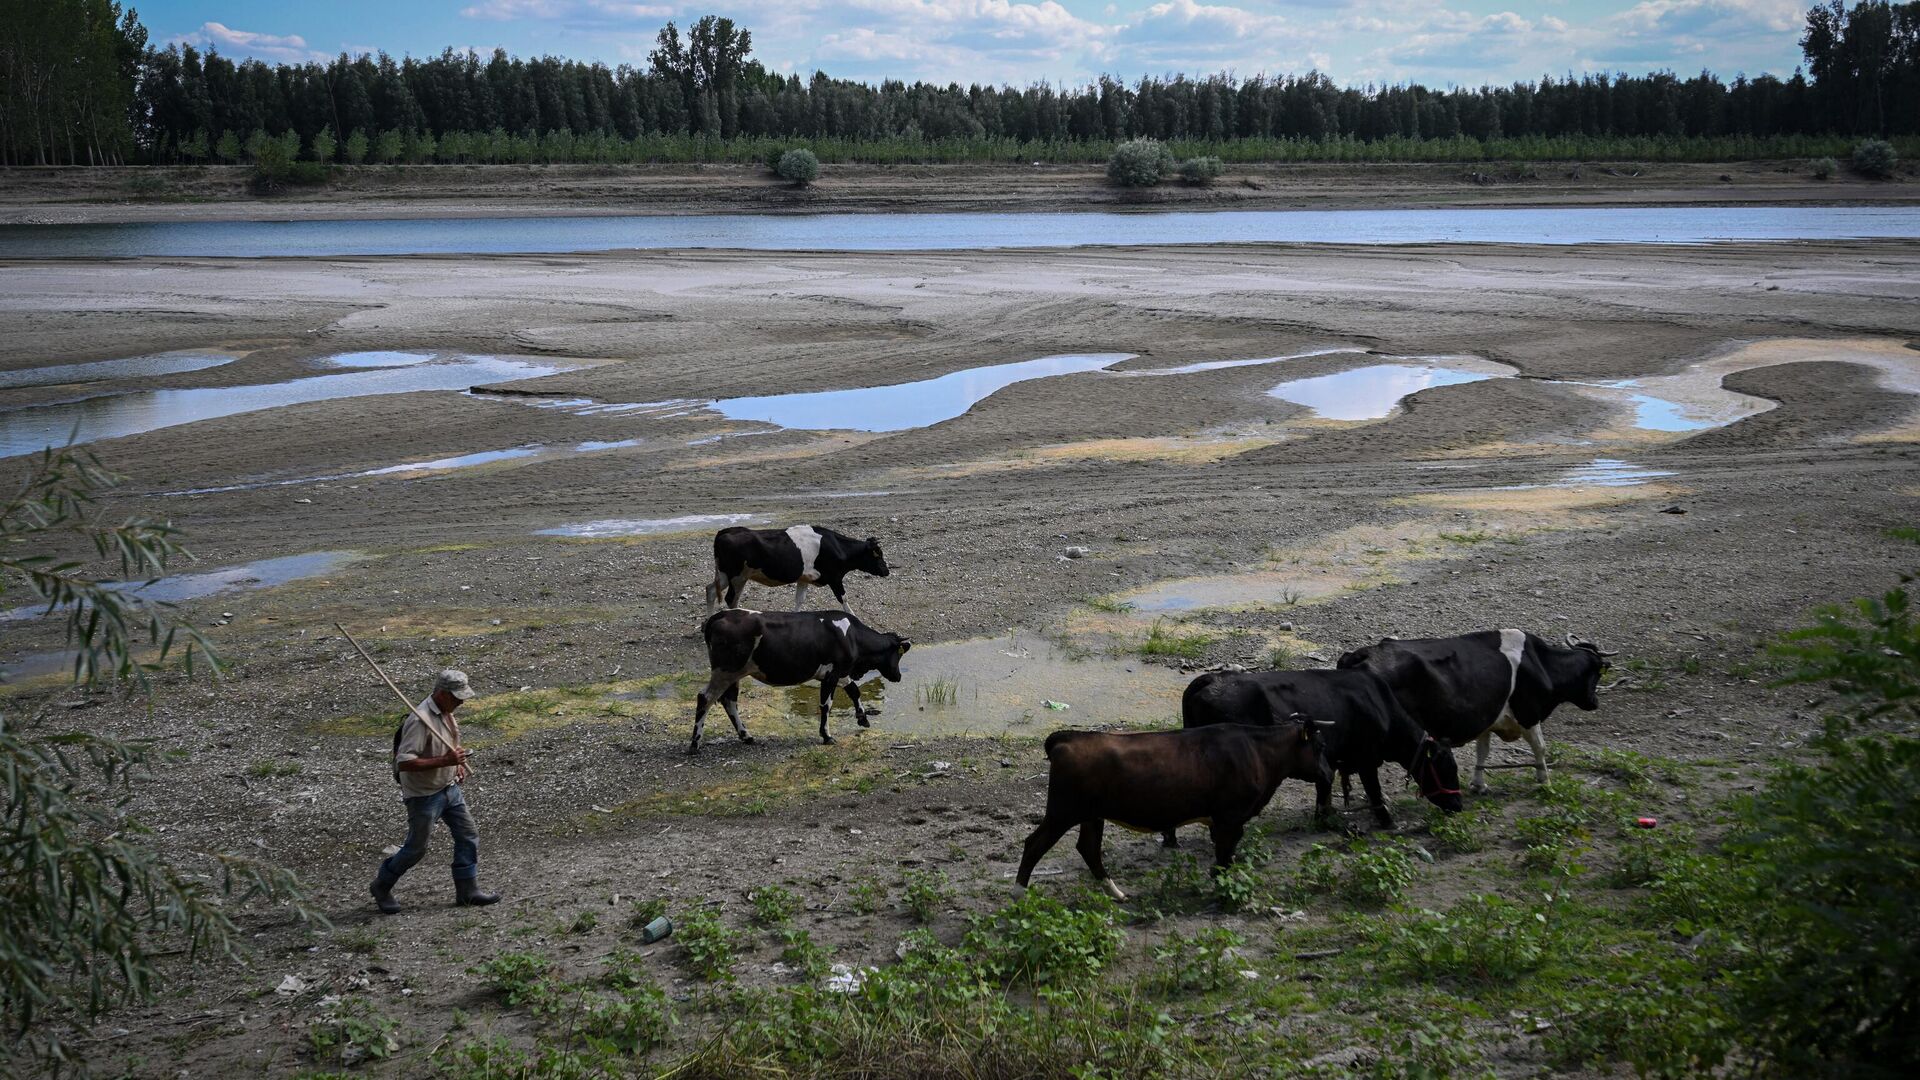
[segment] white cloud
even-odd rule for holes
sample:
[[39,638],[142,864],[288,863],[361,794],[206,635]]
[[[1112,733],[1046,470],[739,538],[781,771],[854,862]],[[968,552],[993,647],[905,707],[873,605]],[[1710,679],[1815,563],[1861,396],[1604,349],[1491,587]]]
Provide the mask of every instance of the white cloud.
[[215,49],[226,54],[293,63],[326,59],[326,54],[308,48],[306,41],[299,35],[275,35],[235,29],[218,22],[208,21],[195,31],[170,39],[176,42],[193,44]]

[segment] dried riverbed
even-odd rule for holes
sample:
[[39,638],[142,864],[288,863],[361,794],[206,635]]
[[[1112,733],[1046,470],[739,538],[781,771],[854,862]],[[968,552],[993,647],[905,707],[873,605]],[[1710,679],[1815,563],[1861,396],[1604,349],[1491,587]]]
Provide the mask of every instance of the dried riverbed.
[[[512,948],[547,948],[583,965],[617,943],[625,897],[660,894],[744,921],[746,887],[784,880],[808,901],[802,922],[850,963],[889,958],[905,920],[848,910],[850,886],[934,866],[956,879],[955,913],[996,906],[1039,797],[1037,735],[1055,726],[1156,725],[1175,715],[1183,665],[1320,663],[1373,638],[1506,625],[1595,636],[1639,666],[1596,714],[1557,715],[1548,732],[1569,745],[1722,761],[1738,779],[1810,726],[1804,696],[1767,690],[1746,669],[1757,643],[1816,603],[1879,588],[1911,559],[1883,530],[1914,520],[1920,243],[1884,242],[1659,249],[1174,248],[900,255],[668,253],[560,257],[271,259],[10,263],[0,300],[0,410],[273,386],[321,379],[418,378],[462,354],[529,366],[475,377],[506,396],[458,386],[273,403],[93,444],[131,482],[107,510],[171,515],[193,539],[184,609],[234,661],[226,687],[161,680],[156,708],[59,690],[54,628],[35,617],[0,620],[0,666],[23,673],[8,704],[47,724],[158,738],[167,758],[134,805],[170,848],[259,851],[302,872],[337,919],[332,935],[263,920],[257,965],[194,983],[187,997],[109,1021],[141,1074],[255,1068],[292,1072],[315,999],[271,992],[289,972],[325,987],[371,977],[380,1007],[422,1031],[476,1005],[468,960]],[[918,643],[868,733],[836,712],[837,747],[813,746],[810,693],[742,689],[758,745],[731,744],[722,725],[699,758],[684,757],[710,530],[729,521],[815,522],[885,539],[894,576],[849,583],[856,611]],[[405,884],[406,920],[371,921],[361,890],[399,818],[384,765],[390,703],[330,627],[336,619],[363,633],[405,685],[457,663],[485,694],[471,722],[487,873],[512,902],[481,916],[441,907],[440,852]],[[868,395],[839,428],[727,412],[709,403],[944,379],[968,370],[1094,353],[1132,357],[1004,385],[927,425],[882,423],[885,400]],[[1412,376],[1447,364],[1484,376],[1343,413],[1274,389],[1381,367]],[[69,372],[60,383],[12,372],[161,354],[234,359]],[[1151,840],[1109,836],[1109,861],[1128,882],[1160,865]],[[741,968],[748,983],[779,982],[774,948],[757,945]],[[691,991],[667,945],[647,960],[678,994]],[[1680,426],[1647,425],[1637,393],[1671,403]],[[1293,825],[1307,796],[1283,787],[1272,820]],[[325,367],[328,356],[384,352],[388,366]],[[601,929],[574,935],[553,923],[597,911]],[[792,594],[750,587],[749,603],[784,607]],[[1311,841],[1291,832],[1275,842],[1286,859]],[[1436,870],[1422,899],[1458,891]],[[1081,873],[1066,846],[1044,868]]]

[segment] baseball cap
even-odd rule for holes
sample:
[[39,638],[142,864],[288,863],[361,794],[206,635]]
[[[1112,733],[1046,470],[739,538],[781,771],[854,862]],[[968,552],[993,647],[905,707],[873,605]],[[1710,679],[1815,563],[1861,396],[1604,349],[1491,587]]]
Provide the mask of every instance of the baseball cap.
[[433,692],[447,691],[462,702],[471,698],[475,695],[465,672],[453,669],[443,669],[438,675]]

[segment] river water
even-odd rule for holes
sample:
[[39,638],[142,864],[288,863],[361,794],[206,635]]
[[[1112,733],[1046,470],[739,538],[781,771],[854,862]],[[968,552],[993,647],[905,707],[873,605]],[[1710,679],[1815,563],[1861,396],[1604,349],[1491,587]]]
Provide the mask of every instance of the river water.
[[103,257],[240,257],[572,252],[635,249],[713,248],[788,251],[891,251],[1233,243],[1386,244],[1463,243],[1536,244],[1697,244],[1717,242],[1920,238],[1920,208],[1843,206],[1690,206],[1083,213],[927,213],[429,218],[394,220],[210,221],[81,225],[0,225],[0,258]]

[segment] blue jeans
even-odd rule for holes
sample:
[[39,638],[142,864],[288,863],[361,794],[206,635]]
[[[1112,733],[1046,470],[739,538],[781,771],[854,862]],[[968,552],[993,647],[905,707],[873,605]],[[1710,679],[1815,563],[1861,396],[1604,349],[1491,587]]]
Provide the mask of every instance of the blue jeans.
[[407,835],[401,849],[385,860],[378,871],[380,880],[390,885],[425,856],[435,821],[444,820],[453,839],[452,877],[456,880],[474,880],[477,876],[478,832],[458,784],[452,784],[431,795],[404,798],[408,821]]

